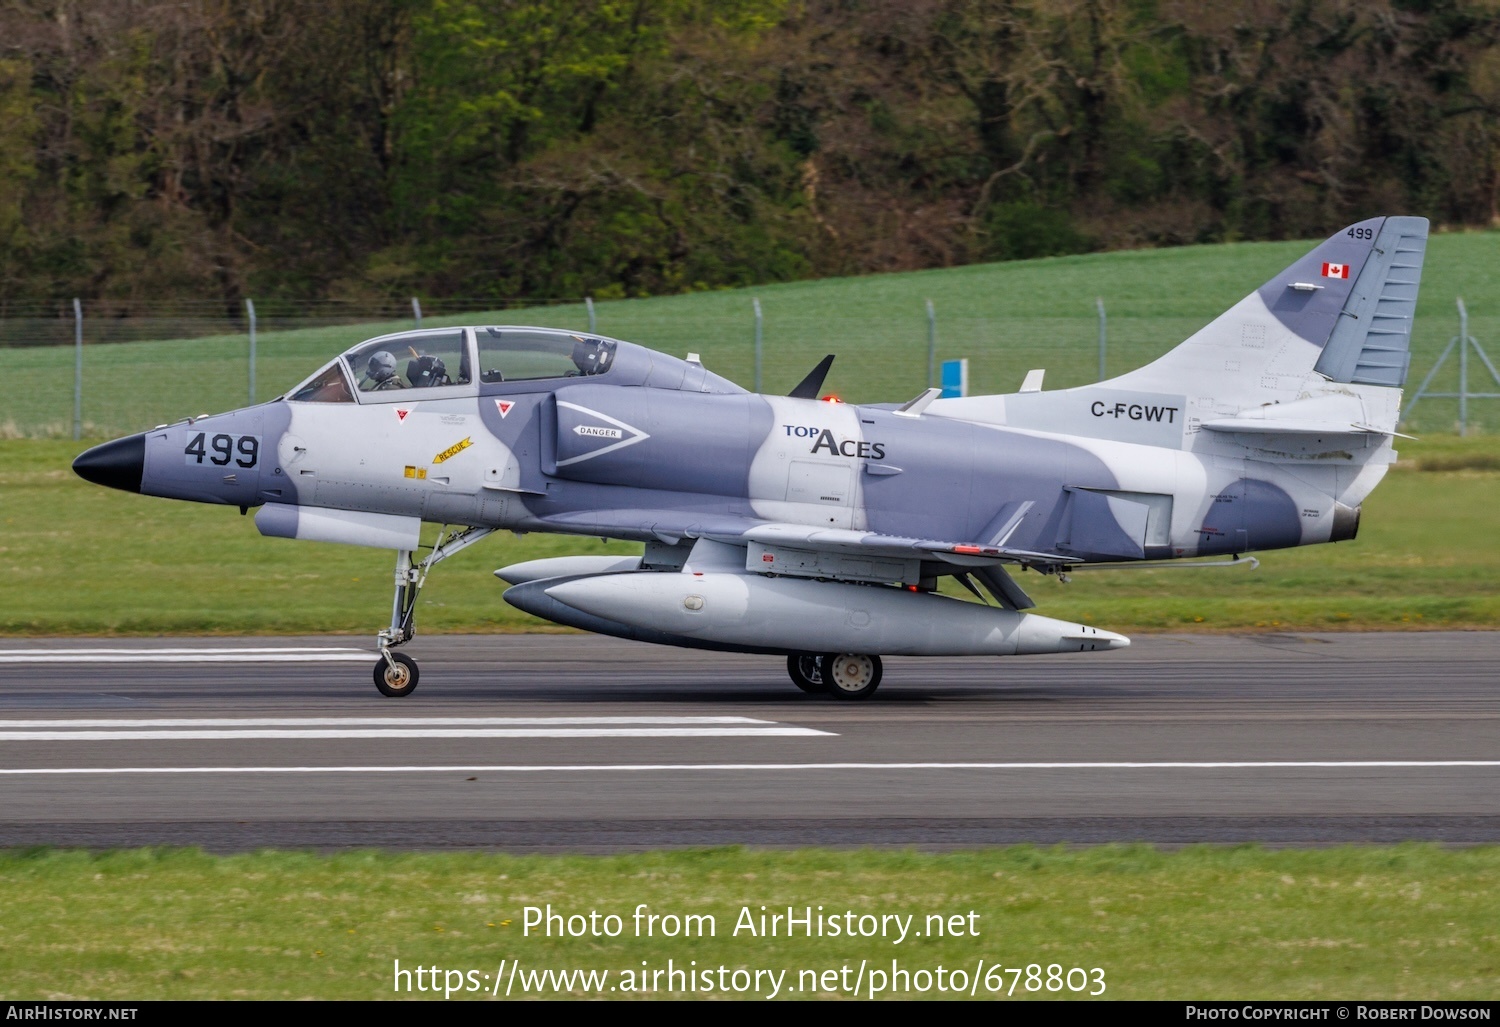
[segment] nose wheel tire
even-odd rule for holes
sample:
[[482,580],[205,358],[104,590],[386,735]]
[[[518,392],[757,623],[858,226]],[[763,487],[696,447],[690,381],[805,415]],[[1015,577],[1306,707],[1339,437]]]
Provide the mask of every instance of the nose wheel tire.
[[392,652],[389,663],[384,656],[377,660],[374,669],[374,681],[377,688],[384,696],[398,698],[410,695],[416,688],[419,678],[417,663],[405,654]]
[[787,657],[787,668],[789,676],[795,685],[804,692],[811,694],[826,694],[829,690],[822,675],[820,664],[822,657],[804,654],[792,654]]
[[863,699],[873,694],[881,682],[883,670],[880,656],[857,654],[828,654],[820,658],[819,665],[826,693],[845,699]]

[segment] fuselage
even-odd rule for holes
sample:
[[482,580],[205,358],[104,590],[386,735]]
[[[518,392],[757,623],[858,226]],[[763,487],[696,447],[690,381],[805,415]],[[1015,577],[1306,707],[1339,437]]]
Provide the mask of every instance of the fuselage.
[[[140,461],[138,491],[149,495],[247,507],[360,512],[439,523],[606,536],[640,541],[692,537],[723,525],[761,521],[959,542],[988,541],[1024,506],[1007,546],[1076,561],[1158,559],[1273,549],[1350,536],[1349,493],[1373,487],[1366,461],[1322,459],[1294,466],[1205,443],[1194,449],[1180,421],[1184,398],[1139,413],[1108,391],[1067,390],[1084,411],[1120,409],[1109,438],[984,423],[944,415],[909,416],[895,409],[748,393],[697,365],[613,339],[608,367],[598,371],[495,381],[470,329],[462,340],[464,364],[481,367],[480,380],[393,389],[361,389],[355,364],[346,356],[274,402],[172,424],[95,449],[94,464]],[[422,334],[410,333],[375,343],[419,351]],[[95,480],[132,487],[129,467]],[[89,453],[79,467],[89,477]]]

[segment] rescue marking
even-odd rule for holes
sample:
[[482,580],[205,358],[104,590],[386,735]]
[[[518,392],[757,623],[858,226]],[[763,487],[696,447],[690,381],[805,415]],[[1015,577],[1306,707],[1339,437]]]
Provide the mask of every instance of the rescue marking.
[[466,438],[435,455],[432,461],[435,464],[440,464],[455,456],[473,445],[471,436]]
[[515,401],[497,399],[495,402],[498,412],[502,419],[506,418],[508,414],[515,404]]

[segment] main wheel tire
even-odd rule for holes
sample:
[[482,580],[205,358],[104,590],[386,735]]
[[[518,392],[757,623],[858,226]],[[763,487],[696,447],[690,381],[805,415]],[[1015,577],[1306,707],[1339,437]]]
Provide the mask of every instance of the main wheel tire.
[[384,656],[377,660],[373,674],[376,687],[384,696],[398,698],[410,695],[416,688],[419,678],[417,663],[410,657],[401,653],[390,653],[392,663],[388,663]]
[[843,699],[863,699],[873,694],[880,684],[884,672],[880,656],[857,654],[827,654],[820,659],[820,669],[827,693]]
[[787,657],[787,668],[789,676],[795,685],[804,692],[811,694],[827,694],[828,689],[821,672],[821,657],[807,654],[792,654]]

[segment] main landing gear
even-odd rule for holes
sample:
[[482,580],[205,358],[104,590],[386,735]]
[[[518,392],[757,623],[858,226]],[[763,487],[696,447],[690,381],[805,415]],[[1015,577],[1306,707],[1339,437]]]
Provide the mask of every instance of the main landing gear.
[[469,527],[450,535],[445,524],[430,554],[419,563],[413,563],[413,551],[399,551],[397,556],[391,625],[376,635],[380,656],[373,669],[375,686],[383,695],[394,698],[405,697],[415,691],[419,678],[419,671],[414,659],[393,649],[411,640],[415,636],[414,623],[415,606],[420,592],[432,567],[491,533],[493,528]]
[[788,672],[794,684],[803,691],[813,694],[826,694],[845,699],[862,699],[874,694],[884,674],[880,656],[859,654],[792,654],[787,657]]

